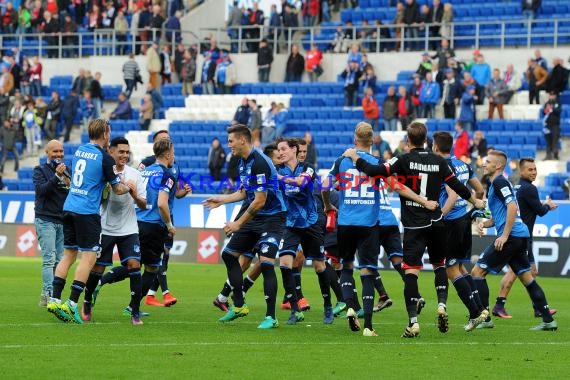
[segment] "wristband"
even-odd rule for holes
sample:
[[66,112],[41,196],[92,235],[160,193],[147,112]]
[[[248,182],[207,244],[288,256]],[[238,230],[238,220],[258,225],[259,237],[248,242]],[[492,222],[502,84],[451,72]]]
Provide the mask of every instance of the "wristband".
[[169,230],[175,227],[174,226],[172,223],[173,222],[170,222],[166,224],[167,229],[169,229]]

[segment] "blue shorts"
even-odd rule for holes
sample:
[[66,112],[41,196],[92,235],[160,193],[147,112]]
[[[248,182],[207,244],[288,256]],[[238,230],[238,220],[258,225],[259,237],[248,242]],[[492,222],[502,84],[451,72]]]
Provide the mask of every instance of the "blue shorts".
[[141,255],[139,238],[138,234],[134,234],[123,236],[112,236],[102,234],[101,243],[102,248],[100,257],[97,260],[95,264],[105,266],[112,266],[113,262],[113,254],[114,246],[117,246],[120,261],[122,265],[126,265],[126,262],[130,259],[141,260]]
[[64,248],[76,249],[82,252],[94,252],[99,254],[101,250],[101,219],[99,214],[83,215],[65,211],[63,215]]
[[527,251],[528,238],[513,237],[509,237],[503,246],[502,251],[495,251],[494,242],[487,247],[479,257],[479,259],[476,264],[478,266],[489,273],[496,274],[500,273],[502,269],[505,265],[509,265],[515,274],[518,275],[531,270],[530,266]]
[[388,258],[390,259],[395,256],[403,257],[403,252],[402,243],[400,231],[398,226],[394,225],[388,226],[384,226],[380,225],[378,228],[379,230],[379,234],[380,246],[382,246]]
[[236,232],[232,234],[224,250],[227,253],[243,254],[248,253],[271,258],[275,258],[281,242],[285,223],[285,213],[280,213],[273,215],[259,215],[246,223]]
[[299,246],[301,245],[305,258],[311,260],[323,261],[325,259],[324,254],[324,225],[322,225],[318,222],[307,228],[286,228],[283,238],[283,246],[279,251],[279,255],[291,255],[295,257]]

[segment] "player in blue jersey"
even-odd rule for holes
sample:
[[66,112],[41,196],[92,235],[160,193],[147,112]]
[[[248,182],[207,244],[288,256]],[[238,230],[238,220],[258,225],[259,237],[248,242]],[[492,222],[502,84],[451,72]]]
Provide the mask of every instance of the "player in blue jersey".
[[[64,242],[64,256],[56,268],[53,283],[53,294],[47,306],[47,310],[62,320],[83,324],[77,305],[79,297],[83,291],[90,272],[100,251],[101,219],[99,212],[103,190],[108,182],[111,186],[112,190],[117,195],[128,194],[135,185],[131,182],[127,184],[122,182],[113,170],[114,164],[113,158],[105,152],[109,142],[111,130],[108,120],[96,119],[89,122],[88,131],[90,142],[79,147],[73,157],[71,183],[69,193],[63,206]],[[70,267],[75,262],[78,251],[82,253],[82,257],[76,269],[70,297],[65,303],[61,304],[61,296]]]
[[107,266],[111,266],[113,261],[113,250],[116,245],[122,265],[126,268],[130,283],[131,302],[124,312],[131,317],[132,325],[141,325],[139,310],[141,296],[140,247],[135,206],[143,209],[146,208],[146,186],[139,171],[127,165],[130,154],[130,146],[128,140],[123,137],[117,137],[111,141],[109,151],[115,162],[115,173],[125,181],[132,181],[136,186],[130,194],[118,195],[104,191],[103,202],[101,209],[102,234],[101,239],[101,253],[92,269],[86,284],[84,301],[81,316],[84,321],[92,320],[93,294],[99,283]]
[[[527,251],[531,268],[531,272],[535,278],[538,272],[533,253],[532,238],[535,222],[537,216],[543,216],[549,211],[557,209],[557,204],[548,198],[543,204],[540,200],[537,187],[531,183],[536,179],[537,171],[534,158],[522,158],[519,162],[520,174],[521,176],[519,185],[515,186],[515,190],[522,220],[528,228],[530,236]],[[510,268],[507,273],[502,277],[499,295],[492,310],[492,314],[498,317],[508,319],[512,318],[505,308],[507,296],[516,278],[516,276]],[[541,312],[533,305],[535,317],[541,317]],[[556,310],[551,308],[550,313],[555,314]]]
[[[456,290],[459,297],[469,312],[469,319],[473,321],[470,325],[474,327],[482,322],[487,318],[486,313],[482,319],[483,308],[470,273],[465,269],[464,264],[470,262],[472,241],[471,220],[467,207],[467,201],[460,198],[449,186],[442,184],[439,203],[440,203],[447,235],[446,273]],[[483,198],[484,190],[482,185],[473,172],[470,166],[450,154],[453,144],[453,138],[450,133],[441,131],[433,133],[433,152],[446,160],[457,178],[460,182],[473,188],[478,199]],[[438,305],[438,327],[441,332],[447,332],[449,327],[446,309],[446,304],[442,303]]]
[[[329,200],[329,193],[332,183],[338,181],[340,190],[338,221],[338,241],[339,253],[342,259],[343,267],[340,281],[345,301],[348,306],[347,317],[351,331],[360,331],[360,326],[355,309],[353,270],[356,251],[358,251],[358,261],[363,289],[362,294],[364,317],[363,336],[378,336],[372,325],[372,317],[375,291],[374,280],[377,276],[379,249],[380,245],[378,224],[379,210],[380,177],[372,178],[361,173],[355,166],[351,160],[345,157],[340,157],[334,163],[329,175],[323,184],[322,194],[326,210],[334,209]],[[378,165],[378,159],[369,153],[372,144],[373,130],[369,123],[359,123],[356,127],[354,137],[355,149],[362,158],[372,164]],[[408,197],[414,201],[432,208],[437,207],[437,202],[424,200],[408,188],[402,186],[398,190],[402,196]]]
[[[229,305],[228,298],[233,290],[227,278],[220,292],[213,302],[214,306],[225,312],[229,311]],[[248,274],[243,280],[243,285],[242,290],[244,294],[252,287],[261,273],[261,266],[258,260],[251,269]],[[277,166],[280,162],[276,143],[271,143],[264,148],[263,153],[270,158],[274,166]],[[255,256],[255,252],[246,252],[239,257],[240,265],[244,274],[250,267]],[[249,205],[245,200],[234,220],[238,220],[247,209]]]
[[277,168],[278,176],[283,193],[287,210],[286,229],[283,238],[283,244],[279,252],[279,258],[286,298],[291,306],[291,315],[287,323],[293,324],[304,319],[303,314],[298,305],[295,287],[295,283],[292,273],[293,262],[299,246],[301,246],[305,257],[311,259],[318,279],[324,303],[324,315],[323,322],[328,325],[333,323],[334,317],[330,294],[330,278],[326,270],[324,251],[324,227],[325,220],[319,217],[318,205],[313,194],[313,184],[317,176],[314,168],[308,164],[299,162],[297,158],[298,146],[296,139],[281,138],[277,141],[278,149],[282,163]]
[[[552,316],[544,292],[533,277],[527,253],[527,246],[530,235],[527,227],[522,221],[520,216],[516,198],[509,182],[502,174],[508,158],[505,153],[494,149],[488,155],[484,166],[484,174],[489,175],[490,183],[488,194],[488,205],[491,212],[492,218],[478,224],[479,233],[483,234],[483,229],[494,226],[497,231],[497,237],[493,243],[484,250],[471,272],[484,307],[488,309],[489,303],[489,289],[485,278],[488,273],[498,274],[507,263],[526,288],[532,301],[541,313],[543,322],[530,329],[536,331],[557,329],[557,323]],[[493,327],[492,321],[490,317],[479,326],[487,327]],[[468,331],[472,329],[470,323],[464,327]]]
[[176,230],[172,222],[171,215],[170,197],[176,190],[175,179],[170,170],[174,161],[174,147],[172,141],[168,139],[158,139],[153,145],[153,151],[157,161],[140,172],[146,184],[147,198],[147,209],[137,209],[137,216],[141,249],[141,262],[144,266],[144,272],[142,276],[142,294],[146,294],[155,280],[162,263],[162,255],[164,251],[164,243],[167,238],[175,235]]
[[[168,307],[177,303],[177,298],[174,297],[170,291],[167,280],[167,272],[169,260],[169,253],[173,243],[173,236],[168,236],[165,241],[162,263],[156,278],[151,287],[145,299],[145,304],[152,306],[164,306]],[[174,198],[179,199],[184,197],[191,192],[191,188],[189,184],[184,183],[182,187],[179,187],[179,183],[180,169],[175,160],[169,169],[175,181],[175,187],[176,191],[169,194],[169,205],[171,212],[174,207]],[[167,130],[158,130],[153,136],[153,142],[163,139],[171,139]],[[144,158],[139,165],[139,170],[143,170],[147,166],[152,165],[156,160],[155,155]],[[163,297],[163,303],[156,299],[155,295],[160,285]],[[172,214],[171,218],[174,223]]]
[[[277,288],[277,279],[275,275],[274,262],[282,237],[286,210],[282,195],[278,188],[277,173],[274,166],[268,157],[253,147],[250,130],[244,125],[238,124],[228,128],[228,143],[233,155],[240,157],[239,166],[241,189],[235,193],[208,198],[204,203],[205,207],[212,209],[223,204],[246,200],[249,205],[247,209],[239,219],[225,224],[224,231],[231,237],[223,251],[222,256],[227,268],[228,278],[232,289],[243,289],[242,269],[238,257],[247,252],[254,252],[258,254],[264,279],[264,292],[267,306],[266,316],[258,328],[263,329],[270,329],[279,326],[275,314],[275,308]],[[228,322],[249,314],[249,309],[245,303],[242,292],[234,291],[234,304],[219,321]]]

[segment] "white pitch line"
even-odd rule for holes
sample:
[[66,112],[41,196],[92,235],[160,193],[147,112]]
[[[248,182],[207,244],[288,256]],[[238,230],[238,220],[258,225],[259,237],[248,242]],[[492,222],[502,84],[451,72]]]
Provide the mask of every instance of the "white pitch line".
[[[530,342],[420,342],[416,340],[411,341],[407,340],[406,342],[384,342],[380,341],[374,342],[367,341],[367,342],[266,342],[196,342],[174,343],[134,343],[94,344],[90,343],[84,344],[47,344],[43,345],[35,344],[28,345],[16,344],[8,344],[0,345],[0,349],[12,350],[14,349],[37,348],[71,348],[88,347],[92,348],[125,347],[173,347],[196,346],[265,346],[340,346],[344,345],[373,346],[383,345],[390,346],[408,346],[412,345],[417,346],[463,346],[467,345],[476,346],[526,346]],[[533,345],[556,346],[570,346],[570,342],[532,342]]]

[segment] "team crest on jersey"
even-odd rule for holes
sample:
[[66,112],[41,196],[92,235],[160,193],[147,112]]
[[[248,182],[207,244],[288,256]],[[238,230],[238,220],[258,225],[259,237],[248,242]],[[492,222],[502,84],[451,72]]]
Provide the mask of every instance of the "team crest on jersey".
[[258,185],[261,185],[266,183],[266,179],[265,174],[258,174],[256,177],[256,181]]
[[260,249],[261,253],[265,253],[264,254],[268,252],[269,250],[269,246],[266,244],[262,244],[264,245],[261,245]]
[[140,253],[140,246],[135,244],[134,246],[133,244],[133,251],[136,253]]

